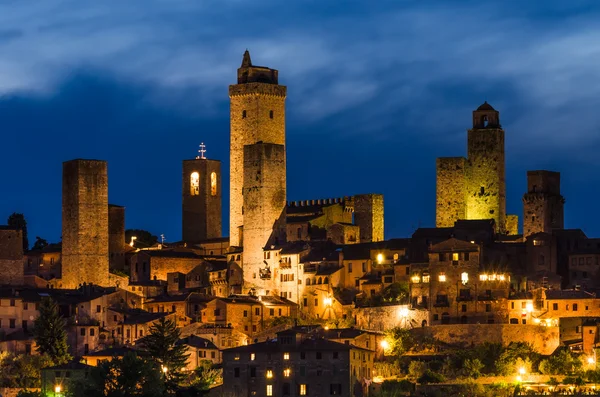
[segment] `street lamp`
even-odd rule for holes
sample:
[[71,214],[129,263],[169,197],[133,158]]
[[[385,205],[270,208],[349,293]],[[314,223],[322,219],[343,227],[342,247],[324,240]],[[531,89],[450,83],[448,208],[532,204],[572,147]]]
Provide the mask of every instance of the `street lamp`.
[[60,385],[55,385],[54,389],[55,395],[55,396],[60,393],[62,389]]
[[164,375],[166,376],[167,372],[168,372],[168,368],[165,366],[161,365],[161,369]]

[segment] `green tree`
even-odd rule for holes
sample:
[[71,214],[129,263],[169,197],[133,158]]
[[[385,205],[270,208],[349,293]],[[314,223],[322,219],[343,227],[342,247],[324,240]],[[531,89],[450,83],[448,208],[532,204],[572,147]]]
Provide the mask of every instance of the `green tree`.
[[123,358],[116,357],[109,361],[104,361],[90,371],[88,378],[83,381],[72,384],[67,394],[71,397],[127,397],[131,396],[144,397],[160,397],[164,395],[165,387],[160,371],[155,364],[144,359],[131,352],[125,354]]
[[484,366],[479,359],[475,358],[476,359],[466,359],[463,366],[463,371],[464,375],[471,378],[476,379],[481,375],[481,371],[484,367]]
[[41,250],[46,247],[48,246],[48,241],[38,236],[36,236],[36,240],[33,246],[32,245],[32,250],[37,251]]
[[524,366],[528,374],[531,373],[531,369],[539,359],[539,355],[530,344],[522,342],[511,342],[504,350],[496,362],[496,370],[499,375],[515,375],[518,371],[520,367]]
[[417,379],[419,378],[426,372],[427,368],[427,364],[421,361],[413,361],[409,364],[408,373],[409,377],[413,379]]
[[539,365],[539,371],[543,374],[555,375],[558,374],[567,375],[581,372],[583,365],[579,357],[574,355],[566,348],[560,348],[551,356],[547,359],[541,361]]
[[132,236],[137,238],[134,241],[134,248],[147,248],[152,246],[158,242],[158,237],[149,232],[145,230],[139,229],[129,229],[125,231],[125,242],[130,244]]
[[180,338],[180,331],[173,320],[168,320],[163,317],[151,326],[149,335],[145,338],[144,343],[148,356],[154,358],[161,369],[166,368],[165,376],[168,382],[168,387],[173,388],[182,381],[182,370],[186,365],[187,360],[189,356],[186,352],[186,345],[177,343]]
[[65,321],[60,315],[58,306],[51,298],[43,298],[39,306],[39,316],[34,322],[34,336],[37,346],[37,350],[42,354],[48,355],[52,360],[55,365],[60,365],[66,363],[72,358],[68,353],[67,334],[65,330]]
[[440,383],[445,381],[445,379],[441,374],[437,373],[434,372],[430,370],[426,370],[424,374],[417,380],[417,382],[423,384],[436,383]]
[[386,355],[393,356],[398,358],[409,350],[409,348],[412,344],[412,338],[409,330],[400,327],[396,327],[385,331],[385,340],[389,346],[386,350]]
[[197,391],[205,391],[209,390],[211,386],[222,383],[222,369],[215,368],[210,360],[202,360],[199,364],[199,366],[194,370],[186,383],[193,389]]
[[14,213],[9,216],[7,221],[7,225],[18,230],[22,230],[23,240],[23,250],[26,252],[29,246],[27,232],[27,223],[23,214],[19,213]]

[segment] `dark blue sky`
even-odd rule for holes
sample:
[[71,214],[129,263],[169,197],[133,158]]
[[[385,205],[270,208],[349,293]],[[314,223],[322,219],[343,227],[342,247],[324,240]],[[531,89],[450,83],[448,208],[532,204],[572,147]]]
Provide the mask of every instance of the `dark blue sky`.
[[[82,157],[109,160],[109,202],[127,206],[127,228],[145,228],[172,241],[180,239],[181,205],[181,159],[194,157],[201,140],[208,145],[208,157],[223,161],[223,181],[228,179],[228,85],[234,82],[244,49],[250,49],[254,63],[280,69],[280,82],[288,86],[287,114],[288,200],[327,198],[375,191],[385,194],[386,237],[405,237],[418,227],[435,225],[435,157],[465,155],[472,110],[487,99],[499,112],[506,135],[508,212],[522,215],[521,200],[529,168],[561,171],[567,228],[581,227],[590,237],[600,235],[595,207],[600,188],[598,171],[600,83],[600,4],[594,1],[369,1],[293,1],[259,0],[179,1],[143,0],[92,2],[45,0],[32,5],[16,0],[0,0],[0,132],[2,137],[0,221],[14,211],[26,214],[32,242],[36,234],[56,242],[61,234],[61,167],[64,160]],[[228,221],[227,184],[224,185],[224,231]]]

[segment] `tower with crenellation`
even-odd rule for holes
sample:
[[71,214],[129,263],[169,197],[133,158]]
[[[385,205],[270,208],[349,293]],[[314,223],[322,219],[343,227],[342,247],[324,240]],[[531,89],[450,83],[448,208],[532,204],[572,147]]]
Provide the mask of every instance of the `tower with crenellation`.
[[436,199],[436,227],[452,227],[457,220],[464,219],[468,220],[491,219],[495,221],[496,231],[500,233],[517,234],[518,217],[506,214],[505,156],[504,141],[504,131],[501,126],[498,112],[489,103],[485,102],[473,112],[472,128],[468,130],[467,158],[462,157],[442,158],[437,158]]
[[263,248],[270,244],[283,243],[285,239],[286,170],[285,135],[285,111],[286,87],[278,84],[278,71],[267,67],[253,65],[248,51],[246,51],[237,74],[237,84],[229,86],[230,109],[230,246],[243,247],[243,267],[245,288],[253,288],[258,291],[268,291],[270,283],[270,275],[264,263]]

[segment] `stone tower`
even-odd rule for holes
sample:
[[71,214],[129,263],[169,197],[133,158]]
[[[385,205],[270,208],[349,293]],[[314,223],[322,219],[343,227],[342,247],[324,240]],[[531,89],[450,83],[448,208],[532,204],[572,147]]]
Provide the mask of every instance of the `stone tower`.
[[[230,106],[230,226],[229,230],[230,246],[244,246],[242,239],[242,226],[246,226],[244,220],[245,209],[243,208],[244,164],[244,146],[259,143],[281,145],[285,151],[285,109],[286,87],[278,84],[278,71],[270,68],[252,65],[249,51],[245,51],[240,69],[237,73],[237,84],[229,86]],[[267,214],[265,220],[273,220],[278,218],[281,214]],[[285,185],[285,159],[280,165],[283,169],[283,185]],[[285,195],[283,199],[285,205]]]
[[516,234],[516,225],[519,217],[509,216],[509,228],[507,229],[505,178],[504,132],[501,127],[499,119],[499,112],[486,102],[473,111],[473,128],[468,131],[467,157],[437,158],[436,196],[436,227],[452,227],[455,221],[463,219],[469,220],[494,219],[496,226],[497,232]]
[[550,171],[538,170],[538,171],[527,171],[528,188],[527,193],[523,195],[524,214],[523,223],[524,227],[523,234],[524,238],[539,232],[550,233],[554,229],[564,229],[564,204],[565,200],[560,192],[560,173]]
[[272,270],[266,266],[262,249],[285,242],[286,169],[285,164],[286,158],[284,145],[260,142],[255,144],[244,146],[244,174],[243,197],[244,215],[243,238],[243,262],[244,284],[245,289],[254,288],[257,294],[269,294],[274,284]]
[[354,223],[359,226],[360,234],[360,242],[375,242],[384,240],[384,200],[382,194],[364,194],[354,196]]
[[109,286],[109,241],[108,218],[108,188],[107,165],[106,161],[77,159],[69,161],[63,163],[62,212],[62,288],[76,288],[85,282],[101,286]]
[[182,239],[186,242],[198,242],[209,239],[221,237],[222,232],[221,167],[220,161],[203,158],[183,161],[182,188]]
[[506,213],[504,133],[499,121],[499,112],[486,102],[473,112],[473,128],[468,131],[468,161],[466,195],[466,216],[468,220],[479,219],[494,219],[499,232],[505,232]]
[[7,226],[0,226],[0,285],[24,286],[24,265],[23,242],[23,235],[21,230],[17,230]]

